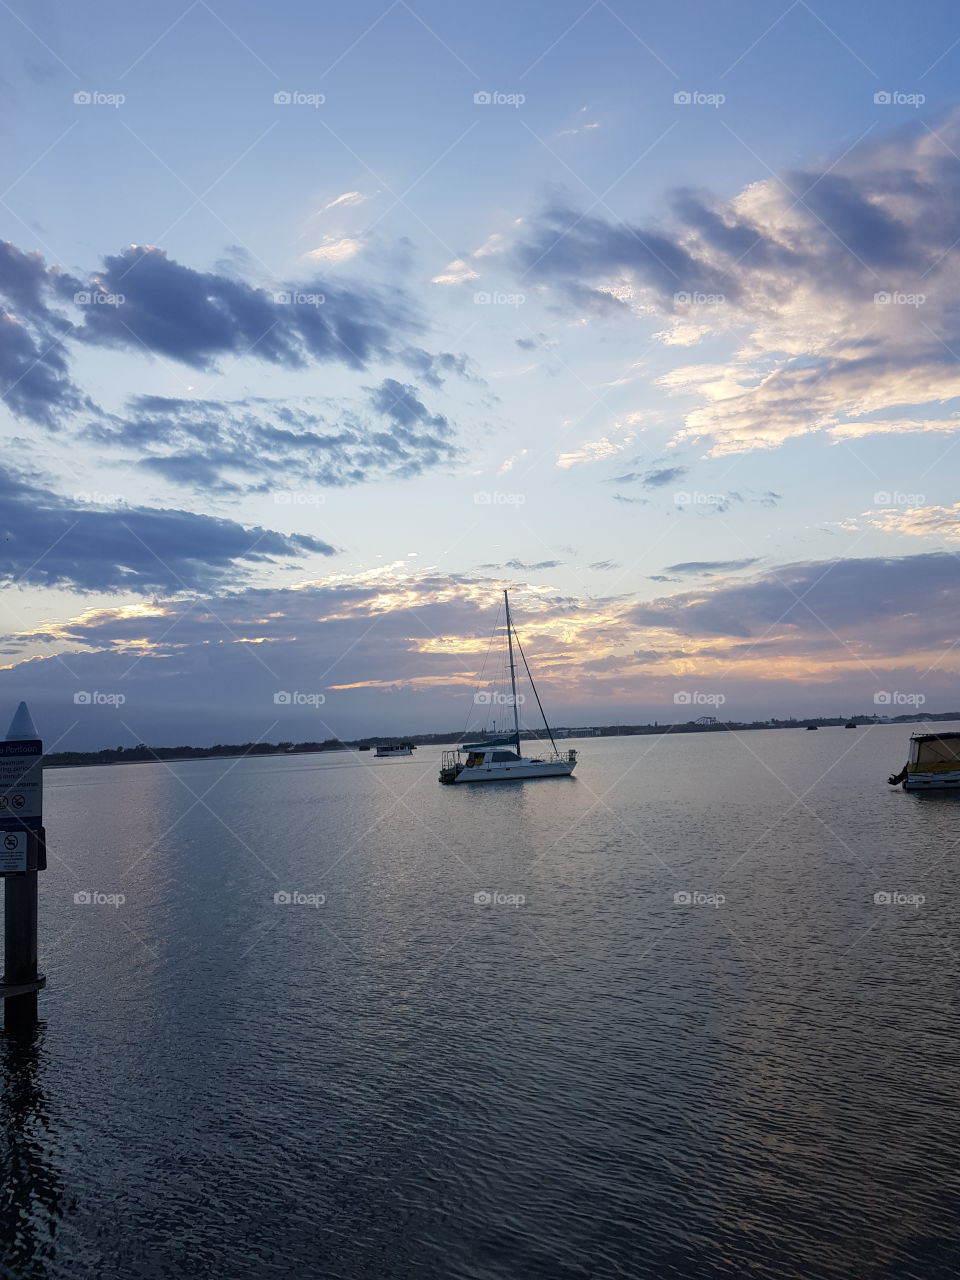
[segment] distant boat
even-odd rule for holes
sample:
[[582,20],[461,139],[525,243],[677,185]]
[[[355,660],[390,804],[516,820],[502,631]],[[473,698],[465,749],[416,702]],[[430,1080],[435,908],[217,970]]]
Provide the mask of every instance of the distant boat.
[[362,752],[371,750],[369,745],[359,745],[358,750]]
[[[501,781],[515,781],[572,775],[577,759],[577,752],[572,749],[565,752],[558,751],[524,654],[511,620],[508,592],[504,590],[505,625],[514,727],[513,735],[473,744],[463,744],[459,749],[443,751],[439,781],[444,784],[479,783]],[[552,751],[536,757],[524,757],[521,753],[519,710],[514,653],[514,641],[519,652],[552,746]]]
[[954,789],[960,788],[960,732],[948,732],[940,734],[913,734],[910,739],[908,762],[899,773],[888,778],[889,785],[902,785],[905,791],[920,791]]
[[807,731],[814,731],[818,730],[819,726],[815,725],[806,726]]
[[855,721],[850,721],[845,724],[844,728],[857,728],[858,726]]
[[410,756],[416,749],[415,745],[410,742],[395,745],[379,744],[376,749],[376,756],[380,758]]

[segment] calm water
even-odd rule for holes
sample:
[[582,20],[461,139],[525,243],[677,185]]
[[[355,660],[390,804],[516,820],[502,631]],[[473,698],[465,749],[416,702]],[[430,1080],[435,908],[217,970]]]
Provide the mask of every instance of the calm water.
[[[892,791],[884,778],[903,764],[909,728],[889,727],[582,741],[578,778],[474,789],[437,786],[438,749],[394,762],[347,756],[187,763],[48,772],[46,814],[52,864],[41,876],[42,1026],[34,1044],[4,1041],[2,1258],[9,1276],[438,1278],[575,1277],[955,1277],[960,1271],[960,1138],[958,801]],[[326,896],[323,905],[273,902],[276,893]],[[122,904],[73,902],[81,891],[126,897]],[[525,900],[477,905],[478,892]],[[925,901],[874,903],[878,891]]]

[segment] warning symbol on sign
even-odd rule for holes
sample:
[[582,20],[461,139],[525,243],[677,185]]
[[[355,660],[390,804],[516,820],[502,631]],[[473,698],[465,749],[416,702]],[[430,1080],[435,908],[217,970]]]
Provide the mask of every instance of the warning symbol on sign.
[[4,843],[4,848],[9,851],[13,851],[17,849],[19,841],[16,833],[9,833],[5,836]]
[[0,873],[16,873],[25,871],[27,863],[27,831],[19,832],[5,832],[0,847]]

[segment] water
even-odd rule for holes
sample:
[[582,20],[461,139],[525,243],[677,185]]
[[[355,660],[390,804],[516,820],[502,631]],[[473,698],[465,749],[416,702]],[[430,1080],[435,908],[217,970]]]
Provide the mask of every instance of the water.
[[[3,1263],[13,1277],[300,1277],[504,1280],[508,1277],[954,1277],[960,1268],[960,1082],[956,1029],[960,921],[956,908],[958,800],[908,796],[884,782],[904,762],[908,727],[583,740],[577,778],[478,788],[438,786],[439,749],[388,762],[344,755],[47,771],[46,806],[51,868],[41,875],[42,1027],[34,1042],[3,1041]],[[273,902],[276,893],[326,896],[323,906]],[[876,892],[926,900],[875,904]],[[83,891],[126,901],[74,903]],[[525,901],[477,904],[478,892]]]

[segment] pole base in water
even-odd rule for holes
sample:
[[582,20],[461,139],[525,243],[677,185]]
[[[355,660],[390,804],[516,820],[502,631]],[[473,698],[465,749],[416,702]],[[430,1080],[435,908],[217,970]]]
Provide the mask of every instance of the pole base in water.
[[4,1002],[4,1030],[9,1031],[29,1030],[36,1027],[38,1019],[37,993],[46,983],[46,977],[40,974],[37,979],[26,983],[0,983],[0,996]]

